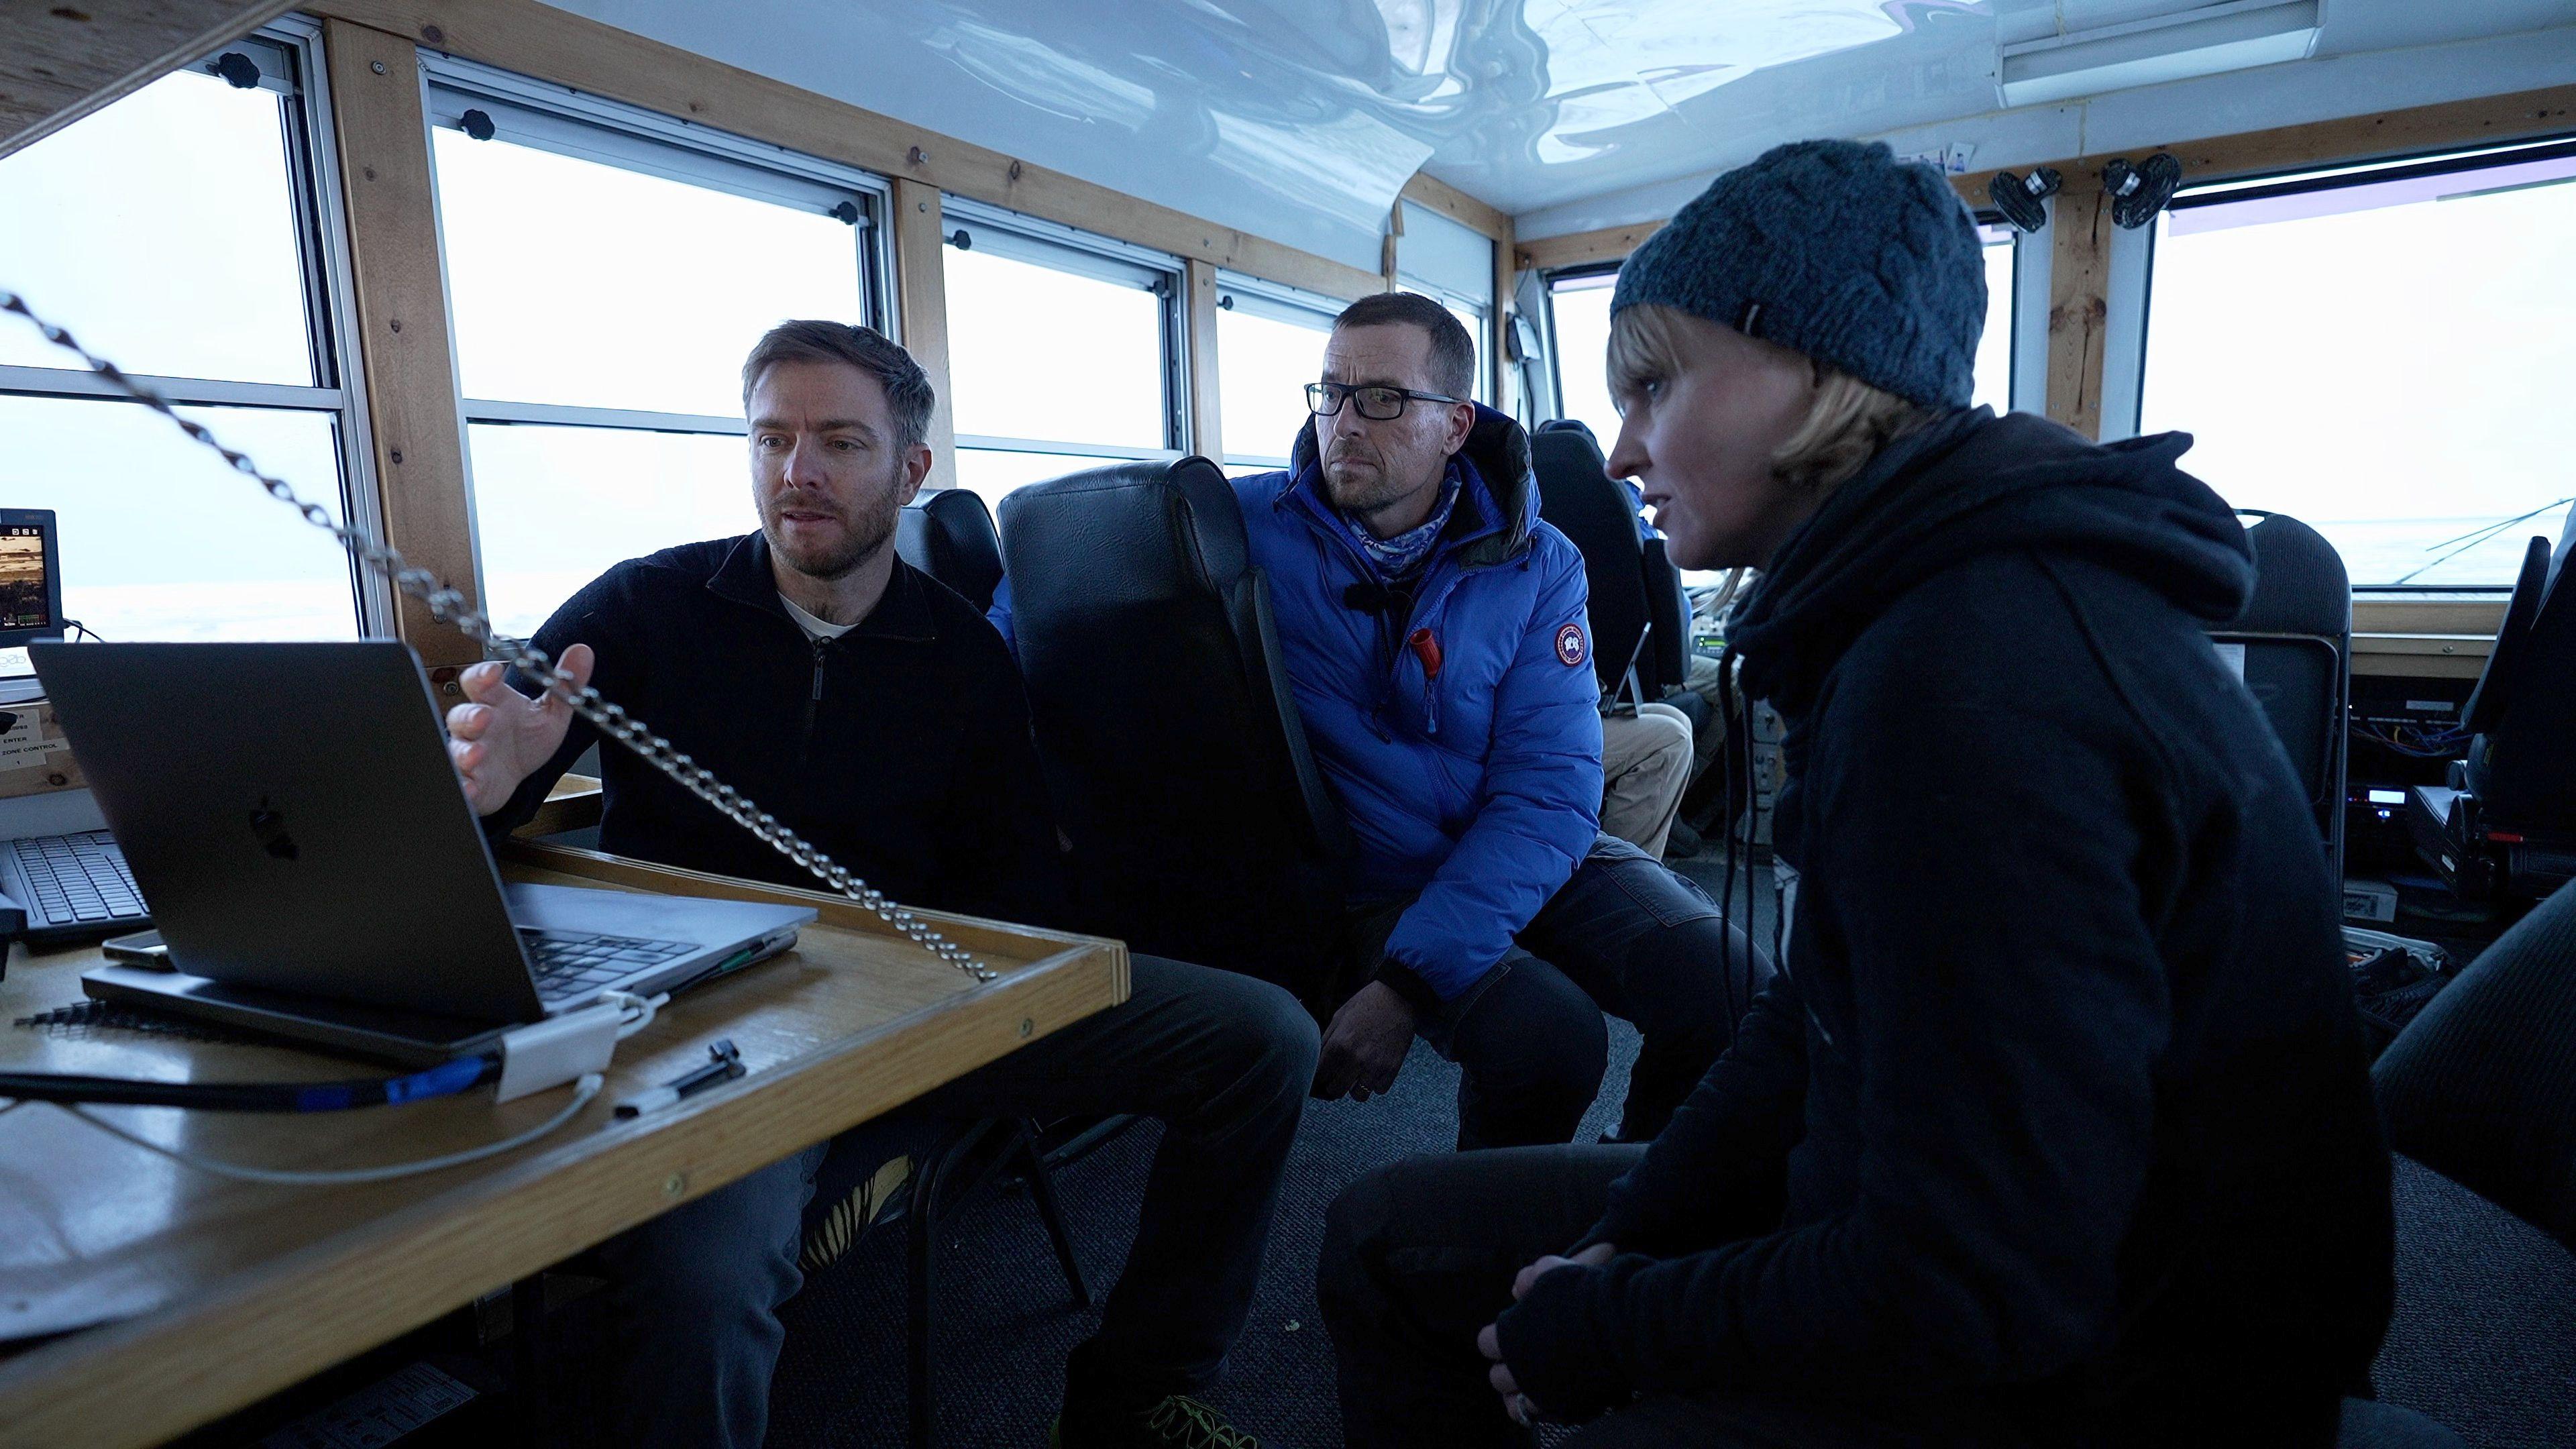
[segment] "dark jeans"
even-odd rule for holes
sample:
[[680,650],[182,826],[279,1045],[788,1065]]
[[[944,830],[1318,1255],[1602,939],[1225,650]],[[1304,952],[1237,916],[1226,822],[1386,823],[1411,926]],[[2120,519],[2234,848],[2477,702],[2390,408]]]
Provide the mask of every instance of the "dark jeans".
[[[1637,1162],[1643,1146],[1542,1147],[1412,1159],[1368,1174],[1345,1191],[1329,1210],[1317,1280],[1323,1315],[1334,1342],[1346,1449],[1390,1449],[1394,1446],[1530,1446],[1531,1437],[1506,1417],[1474,1339],[1509,1303],[1517,1271],[1542,1255],[1566,1251],[1596,1223],[1606,1204],[1608,1184]],[[1745,1392],[1703,1396],[1649,1395],[1587,1424],[1567,1442],[1586,1449],[1892,1449],[1898,1446],[2014,1446],[2018,1436],[1990,1421],[1963,1428],[1962,1420],[1915,1406],[1862,1403],[1868,1386],[1855,1384],[1853,1396],[1824,1403]],[[1718,1240],[1767,1232],[1775,1225],[1749,1209],[1709,1205]]]
[[[1656,1135],[1726,1046],[1770,963],[1697,887],[1629,843],[1605,835],[1490,974],[1418,1024],[1418,1032],[1443,1055],[1461,1065],[1459,1148],[1466,1149],[1567,1142],[1598,1093],[1607,1063],[1606,1012],[1635,1024],[1643,1036],[1617,1136],[1624,1141],[1646,1141]],[[1362,969],[1372,973],[1407,899],[1363,910],[1352,931]]]
[[[1100,1334],[1077,1349],[1069,1394],[1142,1400],[1200,1387],[1215,1377],[1249,1310],[1283,1168],[1314,1075],[1319,1038],[1311,1016],[1283,990],[1248,977],[1143,955],[1131,957],[1132,997],[941,1088],[907,1112],[949,1118],[1137,1113],[1165,1121],[1126,1268],[1106,1301]],[[830,1144],[819,1144],[615,1238],[597,1253],[609,1275],[624,1371],[609,1435],[620,1446],[758,1446],[765,1431],[770,1381],[785,1336],[776,1311],[802,1285],[797,1263],[803,1214]]]

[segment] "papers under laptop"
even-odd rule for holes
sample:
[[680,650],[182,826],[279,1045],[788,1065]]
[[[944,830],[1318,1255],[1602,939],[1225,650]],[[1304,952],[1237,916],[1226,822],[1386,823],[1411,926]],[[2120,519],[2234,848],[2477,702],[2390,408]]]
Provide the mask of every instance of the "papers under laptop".
[[90,996],[192,1015],[412,1065],[488,1048],[506,1028],[584,1004],[610,989],[649,994],[684,987],[785,950],[817,912],[798,907],[503,882],[448,757],[434,699],[416,656],[401,643],[31,645],[34,663],[102,811],[156,919],[176,970],[110,965],[83,975]]

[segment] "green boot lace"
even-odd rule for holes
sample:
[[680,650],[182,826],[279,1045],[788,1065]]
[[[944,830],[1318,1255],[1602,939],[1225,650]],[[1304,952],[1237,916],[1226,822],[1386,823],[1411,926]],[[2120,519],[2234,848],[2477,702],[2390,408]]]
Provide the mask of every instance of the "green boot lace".
[[1168,1396],[1148,1413],[1144,1425],[1177,1449],[1260,1449],[1257,1438],[1231,1427],[1214,1409],[1198,1400],[1182,1395]]

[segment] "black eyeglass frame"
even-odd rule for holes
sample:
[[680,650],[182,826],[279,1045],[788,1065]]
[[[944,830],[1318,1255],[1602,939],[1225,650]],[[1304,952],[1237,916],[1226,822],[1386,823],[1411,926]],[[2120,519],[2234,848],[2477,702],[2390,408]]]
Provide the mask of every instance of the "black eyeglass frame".
[[[1345,402],[1355,402],[1361,392],[1393,393],[1396,397],[1395,410],[1382,416],[1369,411],[1365,405],[1359,405],[1359,415],[1364,419],[1374,421],[1393,421],[1403,416],[1407,400],[1449,404],[1469,403],[1467,399],[1382,385],[1357,385],[1317,382],[1304,385],[1310,414],[1322,416],[1336,416]],[[1337,391],[1341,397],[1329,407],[1323,406]]]

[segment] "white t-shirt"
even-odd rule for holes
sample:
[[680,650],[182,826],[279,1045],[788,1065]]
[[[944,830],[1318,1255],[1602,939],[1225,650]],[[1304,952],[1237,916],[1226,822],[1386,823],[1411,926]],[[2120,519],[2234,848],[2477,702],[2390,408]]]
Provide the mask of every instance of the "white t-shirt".
[[836,624],[828,622],[803,609],[781,592],[780,601],[790,615],[811,638],[818,640],[836,639],[856,626],[856,624]]

